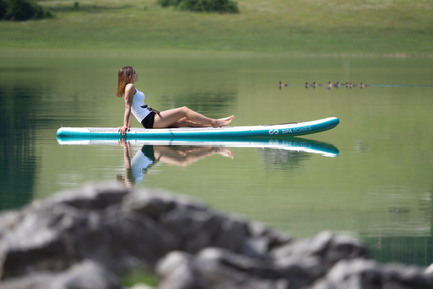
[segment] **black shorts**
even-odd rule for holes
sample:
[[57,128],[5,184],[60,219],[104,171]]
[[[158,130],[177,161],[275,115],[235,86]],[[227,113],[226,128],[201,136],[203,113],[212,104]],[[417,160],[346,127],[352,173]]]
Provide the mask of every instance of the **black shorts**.
[[142,120],[141,124],[142,124],[144,128],[153,128],[154,122],[155,112],[151,111],[153,112],[151,112]]

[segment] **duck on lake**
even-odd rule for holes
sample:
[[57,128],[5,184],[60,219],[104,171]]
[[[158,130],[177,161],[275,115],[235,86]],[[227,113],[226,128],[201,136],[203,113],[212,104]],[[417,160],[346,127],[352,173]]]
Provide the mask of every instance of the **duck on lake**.
[[279,88],[286,87],[289,85],[287,84],[283,84],[280,80],[279,83]]

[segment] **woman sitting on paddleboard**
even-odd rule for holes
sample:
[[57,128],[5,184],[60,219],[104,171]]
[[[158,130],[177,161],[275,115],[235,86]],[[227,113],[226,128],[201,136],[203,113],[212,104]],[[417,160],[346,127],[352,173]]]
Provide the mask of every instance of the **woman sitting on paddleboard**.
[[123,126],[119,128],[119,133],[123,135],[130,129],[131,123],[131,112],[142,125],[146,128],[200,127],[222,127],[227,125],[234,119],[233,115],[225,118],[217,119],[209,118],[192,110],[187,107],[181,107],[159,112],[156,111],[148,107],[144,102],[145,97],[144,93],[136,89],[134,83],[138,80],[138,76],[135,70],[130,66],[125,66],[120,69],[118,73],[117,96],[120,97],[124,96],[125,100],[125,109]]

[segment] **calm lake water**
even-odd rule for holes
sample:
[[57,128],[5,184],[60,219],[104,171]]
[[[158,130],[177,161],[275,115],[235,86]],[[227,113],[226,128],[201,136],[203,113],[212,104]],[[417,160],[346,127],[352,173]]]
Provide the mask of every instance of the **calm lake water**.
[[[127,181],[139,188],[158,188],[193,197],[217,210],[233,213],[268,224],[297,238],[311,237],[323,230],[345,232],[361,239],[369,245],[373,258],[385,262],[392,261],[425,266],[433,262],[433,59],[347,58],[295,58],[276,56],[193,54],[139,54],[127,57],[121,54],[75,53],[26,53],[1,52],[0,57],[0,192],[0,210],[22,207],[35,199],[43,199],[60,190],[74,188],[90,181],[103,182]],[[333,130],[286,141],[286,148],[250,147],[145,146],[133,143],[125,146],[118,144],[60,145],[56,139],[56,130],[61,126],[92,126],[119,127],[122,123],[124,101],[115,97],[117,70],[123,65],[133,65],[140,76],[136,86],[146,94],[148,104],[160,110],[185,105],[215,118],[235,114],[233,125],[252,125],[307,121],[333,116],[340,117],[340,125]],[[130,148],[130,158],[152,150],[162,158],[150,167],[132,174],[124,168],[129,164],[124,151]],[[366,88],[305,88],[305,82],[326,84],[328,80],[336,82],[368,83]],[[279,89],[279,80],[289,85]],[[286,149],[299,145],[305,149]],[[138,122],[133,118],[133,126],[138,127]],[[322,152],[331,150],[331,155]]]

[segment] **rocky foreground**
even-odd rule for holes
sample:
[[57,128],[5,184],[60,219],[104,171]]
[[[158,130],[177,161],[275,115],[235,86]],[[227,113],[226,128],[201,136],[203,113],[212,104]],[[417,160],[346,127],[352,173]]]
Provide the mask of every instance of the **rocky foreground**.
[[433,274],[416,267],[408,267],[400,265],[380,265],[368,258],[367,248],[357,240],[346,236],[324,232],[311,239],[295,240],[260,224],[235,217],[216,212],[197,202],[160,191],[140,190],[130,190],[118,185],[103,186],[90,185],[76,190],[59,193],[42,202],[36,202],[20,210],[0,213],[0,288],[114,288],[123,288],[119,280],[124,275],[139,269],[155,272],[159,279],[158,288],[185,288],[204,289],[223,288],[282,289],[393,288],[397,289],[410,288],[433,289]]

